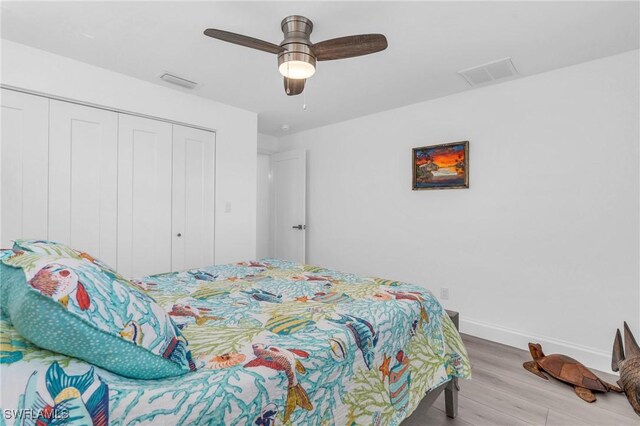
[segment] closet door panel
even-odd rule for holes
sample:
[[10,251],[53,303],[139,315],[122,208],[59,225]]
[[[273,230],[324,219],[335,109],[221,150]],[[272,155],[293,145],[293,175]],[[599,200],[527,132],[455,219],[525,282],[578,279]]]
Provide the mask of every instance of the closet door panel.
[[173,243],[172,270],[182,270],[202,267],[214,264],[214,217],[215,165],[215,133],[182,126],[174,125],[173,130]]
[[48,196],[48,135],[49,99],[8,90],[2,88],[1,111],[1,161],[0,165],[2,185],[0,189],[2,201],[2,207],[0,227],[0,247],[11,247],[13,239],[24,238],[46,239],[48,234],[47,224]]
[[118,270],[125,276],[134,277],[171,271],[171,220],[172,154],[172,126],[167,123],[128,115],[120,114],[119,127],[118,174]]
[[88,252],[116,268],[117,216],[117,142],[118,116],[114,112],[63,102],[52,100],[50,116],[50,140],[49,239],[70,245],[74,248]]

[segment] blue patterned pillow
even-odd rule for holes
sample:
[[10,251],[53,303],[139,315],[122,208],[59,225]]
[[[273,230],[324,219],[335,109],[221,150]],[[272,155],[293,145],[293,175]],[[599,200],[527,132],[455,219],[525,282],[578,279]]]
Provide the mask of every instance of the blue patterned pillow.
[[45,254],[19,250],[11,250],[0,255],[0,309],[8,315],[16,330],[26,339],[43,348],[85,360],[91,363],[124,376],[141,379],[155,379],[180,375],[195,369],[187,341],[167,313],[150,297],[136,290],[133,285],[79,256],[73,257],[56,254]]
[[98,259],[85,252],[79,251],[61,243],[44,240],[22,239],[14,240],[13,251],[26,251],[48,255],[57,255],[61,257],[81,258],[88,262],[93,264],[101,269],[111,277],[126,283],[131,284],[126,279],[117,273],[115,269]]

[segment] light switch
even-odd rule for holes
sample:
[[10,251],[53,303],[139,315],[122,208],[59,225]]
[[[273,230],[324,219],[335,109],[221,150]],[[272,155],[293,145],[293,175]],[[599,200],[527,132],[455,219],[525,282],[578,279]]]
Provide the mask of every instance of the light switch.
[[230,202],[226,202],[225,205],[225,213],[230,213],[231,211],[231,204]]

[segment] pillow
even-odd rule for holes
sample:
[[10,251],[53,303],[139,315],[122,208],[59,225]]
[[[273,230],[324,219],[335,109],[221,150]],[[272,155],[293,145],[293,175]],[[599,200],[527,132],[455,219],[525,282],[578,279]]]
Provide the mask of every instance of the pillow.
[[129,281],[116,272],[115,269],[98,259],[85,252],[79,251],[61,243],[44,240],[22,239],[14,240],[13,251],[26,251],[48,255],[58,255],[62,257],[81,258],[103,270],[108,275],[113,278],[125,282]]
[[156,379],[180,375],[195,369],[186,340],[168,314],[150,297],[140,292],[121,278],[115,278],[93,263],[79,257],[66,257],[59,254],[45,254],[19,250],[10,250],[10,254],[3,253],[0,257],[0,308],[9,318],[18,332],[26,339],[43,348],[81,359],[123,376],[140,379]]
[[81,252],[61,243],[44,240],[22,239],[14,239],[13,250],[16,251],[30,251],[35,253],[53,255],[58,255],[62,257],[79,257]]

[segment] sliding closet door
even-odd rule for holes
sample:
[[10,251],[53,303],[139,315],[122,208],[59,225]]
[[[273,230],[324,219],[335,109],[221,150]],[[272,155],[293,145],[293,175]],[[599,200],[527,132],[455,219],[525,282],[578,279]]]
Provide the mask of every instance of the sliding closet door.
[[0,248],[11,247],[13,239],[21,238],[47,239],[48,169],[48,117],[49,99],[2,89],[1,132],[1,164],[1,197]]
[[172,271],[196,268],[214,264],[214,199],[215,159],[215,133],[182,126],[173,125],[173,216]]
[[118,173],[118,271],[127,277],[140,277],[144,275],[171,271],[171,236],[172,125],[167,123],[123,114],[119,114]]
[[117,207],[117,163],[118,113],[65,102],[50,100],[49,199],[49,239],[69,245],[74,248],[90,253],[116,268]]

